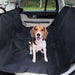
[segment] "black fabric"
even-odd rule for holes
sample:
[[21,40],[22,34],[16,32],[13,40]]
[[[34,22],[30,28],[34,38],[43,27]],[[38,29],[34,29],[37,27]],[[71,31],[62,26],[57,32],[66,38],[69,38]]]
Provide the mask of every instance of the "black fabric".
[[45,62],[43,56],[39,51],[37,54],[37,59],[36,63],[33,63],[32,61],[32,57],[29,53],[29,44],[28,42],[32,40],[31,36],[30,35],[30,31],[31,27],[26,27],[22,26],[22,23],[20,18],[19,11],[18,9],[13,10],[1,15],[0,18],[0,71],[9,72],[11,73],[20,72],[18,73],[23,72],[27,72],[40,73],[44,73],[50,75],[59,75],[59,73],[61,73],[67,70],[71,64],[75,59],[75,46],[74,48],[75,41],[74,43],[75,39],[75,29],[74,31],[75,27],[74,23],[75,15],[75,8],[64,7],[62,10],[55,19],[53,23],[52,22],[51,26],[47,27],[49,35],[48,33],[48,36],[46,40],[47,42],[47,49],[48,61],[49,59],[48,63]]
[[75,24],[74,26],[75,22],[74,24],[75,20],[74,22],[75,16],[74,12],[75,14],[75,8],[69,8],[68,12],[67,13],[63,18],[62,22],[58,24],[59,25],[52,27],[54,28],[53,31],[54,39],[56,44],[58,59],[59,57],[60,71],[61,73],[65,71],[66,71],[66,70],[73,61],[75,61],[75,46],[74,48],[75,40]]
[[[66,52],[67,50],[63,51],[64,49],[63,48],[65,47],[65,43],[64,43],[64,40],[62,39],[63,37],[62,35],[63,35],[63,34],[65,31],[61,32],[62,30],[64,30],[65,27],[63,27],[64,25],[63,23],[65,23],[65,26],[66,26],[67,23],[64,22],[64,20],[66,20],[69,21],[69,18],[68,19],[65,19],[66,18],[66,16],[70,16],[67,13],[70,11],[70,9],[73,9],[68,7],[65,7],[61,10],[61,12],[56,16],[55,20],[53,22],[49,27],[46,28],[48,29],[48,32],[51,32],[52,35],[52,38],[53,38],[53,42],[55,44],[55,48],[56,50],[55,51],[56,51],[56,55],[55,56],[57,58],[57,61],[58,61],[58,67],[60,67],[58,68],[60,70],[60,73],[62,73],[65,72],[69,67],[70,66],[70,61],[67,61],[68,58],[69,56],[69,55],[66,57],[65,55],[66,55],[67,52]],[[70,13],[70,15],[73,15]],[[51,36],[51,35],[50,35]],[[49,41],[49,40],[48,40]],[[61,41],[62,41],[62,42]],[[60,42],[61,42],[61,43]],[[51,44],[52,44],[52,43]],[[70,60],[70,59],[69,60]]]
[[14,75],[16,74],[4,72],[0,71],[0,75]]
[[56,27],[60,27],[59,26],[62,22],[63,21],[65,16],[69,10],[70,8],[71,7],[66,7],[66,6],[59,12],[61,13],[58,13],[55,19],[50,26],[47,27],[48,31],[49,30],[56,26]]

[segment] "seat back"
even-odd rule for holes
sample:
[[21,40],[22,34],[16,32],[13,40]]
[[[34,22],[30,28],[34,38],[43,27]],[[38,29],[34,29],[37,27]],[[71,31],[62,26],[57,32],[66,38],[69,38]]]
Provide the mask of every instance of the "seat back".
[[[0,0],[0,7],[4,7],[4,1],[2,0]],[[0,13],[4,13],[5,12],[1,9],[0,8]]]
[[3,7],[4,1],[2,0],[0,0],[0,7]]
[[8,11],[12,10],[16,8],[16,0],[8,0],[8,5],[6,7],[6,11]]

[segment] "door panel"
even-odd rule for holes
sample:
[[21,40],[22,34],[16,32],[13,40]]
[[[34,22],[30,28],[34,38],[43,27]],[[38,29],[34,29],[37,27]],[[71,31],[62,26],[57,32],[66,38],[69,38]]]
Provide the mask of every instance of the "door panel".
[[24,14],[21,14],[21,17],[23,25],[27,27],[31,27],[37,25],[42,25],[46,27],[50,25],[54,19],[49,19],[41,18],[43,19],[37,18],[28,18],[28,16]]

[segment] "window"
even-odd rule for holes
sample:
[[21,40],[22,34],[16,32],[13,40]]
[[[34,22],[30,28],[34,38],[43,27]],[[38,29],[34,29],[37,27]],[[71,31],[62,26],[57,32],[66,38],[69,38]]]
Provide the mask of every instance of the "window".
[[73,6],[75,6],[75,0],[64,0],[66,5]]
[[56,5],[55,0],[48,0],[47,5],[47,11],[54,10],[56,10]]
[[56,5],[55,0],[47,0],[47,3],[46,0],[20,0],[20,7],[24,9],[26,11],[46,11],[44,10],[49,11],[57,10],[56,9]]

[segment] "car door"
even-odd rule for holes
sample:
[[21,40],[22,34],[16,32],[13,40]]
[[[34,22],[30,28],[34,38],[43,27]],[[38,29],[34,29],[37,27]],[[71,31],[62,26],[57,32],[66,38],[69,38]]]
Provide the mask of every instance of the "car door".
[[23,8],[23,13],[22,11],[21,17],[23,25],[28,27],[38,25],[43,25],[47,27],[47,26],[51,24],[58,12],[59,8],[58,4],[58,0],[20,0],[19,2],[20,8]]

